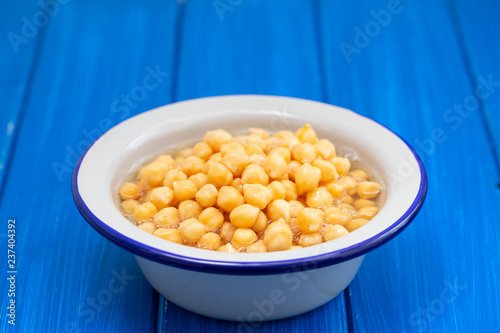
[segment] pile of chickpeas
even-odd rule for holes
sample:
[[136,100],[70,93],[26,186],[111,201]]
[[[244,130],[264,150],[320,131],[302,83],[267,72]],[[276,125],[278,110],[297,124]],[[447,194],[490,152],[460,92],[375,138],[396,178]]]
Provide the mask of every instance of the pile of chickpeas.
[[294,132],[280,131],[272,134],[261,128],[250,128],[249,135],[233,135],[222,129],[207,132],[202,141],[189,148],[183,149],[173,157],[169,155],[161,155],[138,171],[136,181],[124,183],[119,190],[122,212],[142,230],[168,241],[204,249],[231,252],[268,252],[302,248],[333,240],[357,229],[369,222],[379,211],[375,201],[381,190],[381,185],[369,178],[367,172],[359,169],[351,170],[351,162],[345,157],[337,156],[335,147],[329,140],[319,140],[314,130],[308,124]]

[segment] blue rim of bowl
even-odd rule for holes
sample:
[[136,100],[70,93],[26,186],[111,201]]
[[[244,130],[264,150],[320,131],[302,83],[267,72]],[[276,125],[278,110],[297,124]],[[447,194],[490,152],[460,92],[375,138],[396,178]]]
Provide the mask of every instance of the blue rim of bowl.
[[381,232],[364,241],[345,248],[309,257],[286,260],[265,262],[249,262],[219,261],[202,259],[184,256],[158,249],[125,236],[107,225],[92,213],[83,200],[79,192],[77,179],[81,164],[87,153],[98,139],[87,148],[78,161],[72,177],[72,194],[77,207],[80,213],[95,230],[112,242],[133,254],[158,263],[189,270],[210,273],[237,275],[259,275],[276,274],[316,269],[340,263],[363,255],[386,243],[404,230],[414,219],[423,205],[427,191],[427,175],[422,162],[415,150],[403,139],[397,134],[383,125],[369,118],[365,117],[385,128],[403,141],[413,154],[418,163],[421,179],[417,195],[408,210],[395,222]]

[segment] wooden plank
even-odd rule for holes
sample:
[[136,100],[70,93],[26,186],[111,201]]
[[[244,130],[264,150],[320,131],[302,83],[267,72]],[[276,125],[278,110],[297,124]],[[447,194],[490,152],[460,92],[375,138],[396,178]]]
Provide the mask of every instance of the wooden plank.
[[[497,35],[500,27],[497,16],[500,11],[500,4],[496,1],[489,1],[485,0],[474,4],[460,1],[451,3],[451,8],[457,30],[461,36],[461,41],[467,64],[470,71],[472,84],[479,89],[474,95],[479,103],[478,107],[483,114],[485,125],[489,133],[492,147],[497,163],[497,183],[500,187],[500,87],[500,46]],[[476,111],[475,104],[471,103],[472,112]]]
[[[324,1],[321,7],[323,36],[327,72],[327,98],[331,103],[351,108],[384,124],[395,131],[419,150],[428,172],[429,188],[427,200],[421,213],[407,230],[383,247],[369,254],[350,288],[352,332],[450,332],[495,331],[499,324],[498,278],[500,249],[497,239],[500,232],[495,205],[500,196],[491,179],[495,172],[495,165],[480,113],[473,113],[458,126],[443,117],[454,104],[463,104],[474,91],[451,15],[445,3],[426,1],[401,1],[390,16],[391,21],[378,29],[372,11],[378,13],[394,1],[377,1],[352,4]],[[347,62],[341,48],[342,42],[355,46],[359,52],[351,54],[351,63]],[[363,43],[359,39],[357,47],[355,26],[363,30],[367,27],[373,30]]]
[[0,13],[0,36],[0,74],[0,98],[2,109],[0,113],[0,203],[4,183],[15,141],[16,133],[21,122],[23,105],[23,99],[27,94],[29,79],[35,65],[35,51],[40,39],[40,28],[30,25],[33,16],[41,8],[34,3],[22,5],[15,1],[9,0],[3,3],[3,9]]
[[[285,5],[273,2],[255,1],[232,2],[238,5],[230,5],[227,1],[222,2],[231,8],[217,11],[212,2],[186,2],[184,23],[182,27],[183,35],[180,48],[179,81],[176,95],[179,100],[214,95],[253,93],[283,95],[322,100],[324,87],[321,80],[321,69],[318,50],[315,17],[317,13],[311,3],[300,1],[290,1]],[[320,332],[347,332],[347,326],[344,297],[341,295],[326,305],[314,311],[298,317],[272,322],[262,323],[256,330],[267,332],[294,332],[314,330]],[[167,332],[178,331],[181,327],[184,332],[220,332],[237,331],[246,332],[249,327],[242,324],[215,320],[192,314],[170,303],[164,303],[163,310],[159,315],[159,332]]]
[[[82,218],[75,207],[71,193],[71,172],[78,156],[89,143],[113,124],[142,111],[171,102],[171,77],[175,38],[177,2],[156,0],[145,4],[130,2],[105,1],[93,2],[67,2],[48,23],[45,42],[38,57],[39,64],[33,78],[31,94],[26,98],[26,111],[0,210],[2,218],[11,217],[16,219],[17,227],[16,251],[17,275],[17,330],[31,332],[151,332],[155,330],[158,297],[142,275],[133,257],[98,235]],[[6,278],[1,280],[1,290],[7,290]],[[2,272],[7,271],[6,260],[2,264]],[[7,297],[3,296],[2,306],[6,306]],[[7,322],[2,320],[2,332]]]

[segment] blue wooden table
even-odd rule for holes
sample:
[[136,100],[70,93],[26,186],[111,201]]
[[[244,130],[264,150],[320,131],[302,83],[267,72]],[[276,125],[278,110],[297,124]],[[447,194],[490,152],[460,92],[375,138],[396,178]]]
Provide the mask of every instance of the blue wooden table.
[[[500,325],[500,56],[500,1],[487,1],[399,0],[361,1],[152,0],[148,1],[110,0],[45,0],[37,1],[3,0],[0,12],[0,156],[1,319],[0,332],[322,332],[498,332]],[[407,230],[389,243],[367,255],[364,264],[347,290],[325,306],[297,317],[252,326],[210,319],[184,311],[157,294],[143,277],[132,255],[105,240],[82,219],[73,202],[70,186],[71,173],[80,154],[95,138],[118,122],[152,108],[180,100],[206,96],[248,93],[292,96],[322,101],[354,110],[394,130],[417,149],[428,171],[429,187],[427,201],[418,217]],[[15,228],[15,265],[8,261],[9,229]],[[10,303],[15,299],[15,326],[9,325]]]

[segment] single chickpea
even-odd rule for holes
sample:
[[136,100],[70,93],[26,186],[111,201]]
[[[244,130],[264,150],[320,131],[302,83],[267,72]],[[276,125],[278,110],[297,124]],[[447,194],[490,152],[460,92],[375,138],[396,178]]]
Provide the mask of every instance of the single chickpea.
[[164,162],[158,161],[154,161],[145,167],[142,173],[142,178],[144,185],[148,188],[152,188],[157,186],[162,183],[170,167]]
[[273,181],[266,187],[271,191],[272,195],[270,201],[272,201],[280,199],[286,199],[287,189],[283,184],[282,181]]
[[208,183],[208,178],[206,174],[200,172],[189,177],[188,180],[192,181],[195,185],[196,185],[197,189],[201,189],[202,187]]
[[273,137],[275,137],[279,138],[284,139],[288,137],[293,137],[294,135],[294,133],[288,130],[280,130],[282,131],[278,131],[273,134]]
[[196,156],[190,156],[185,158],[182,162],[181,167],[182,171],[189,177],[195,174],[202,172],[203,167],[205,163],[205,161],[200,158]]
[[234,188],[229,186],[224,186],[220,188],[218,195],[217,202],[218,207],[225,212],[229,213],[235,208],[245,203],[244,197]]
[[251,164],[262,166],[263,163],[266,158],[266,156],[265,155],[261,155],[255,154],[250,156],[250,160]]
[[260,211],[258,207],[247,204],[243,204],[233,209],[230,214],[230,221],[235,227],[242,228],[250,228],[256,221]]
[[207,174],[211,166],[216,163],[222,163],[223,161],[220,153],[216,153],[215,155],[214,153],[204,165],[202,169],[202,173]]
[[134,211],[137,206],[139,206],[139,202],[138,201],[133,199],[129,199],[129,200],[122,201],[121,206],[122,209],[125,214],[133,214]]
[[218,248],[217,251],[222,252],[238,253],[238,251],[229,243],[224,245],[223,245]]
[[179,225],[180,221],[179,213],[177,208],[173,207],[167,207],[162,209],[154,215],[153,216],[153,222],[155,225],[167,228],[177,227]]
[[207,228],[208,231],[215,231],[219,229],[222,225],[224,222],[224,217],[223,213],[218,210],[217,208],[213,207],[209,207],[204,209],[198,218],[200,222],[204,224]]
[[227,243],[231,243],[230,242],[236,229],[236,227],[229,222],[224,222],[220,228],[219,231],[219,236],[220,234],[222,240]]
[[343,210],[339,208],[335,207],[330,207],[325,210],[325,223],[333,225],[342,225],[342,226],[348,223],[352,218],[352,216]]
[[235,230],[232,237],[231,244],[235,249],[239,251],[242,250],[248,246],[258,241],[258,237],[257,235],[252,229],[248,228],[240,227]]
[[289,225],[282,219],[277,220],[277,221],[270,223],[265,232],[263,241],[268,251],[272,252],[275,251],[280,251],[289,249],[292,245],[292,241],[293,235]]
[[201,213],[203,209],[201,205],[197,202],[192,200],[185,200],[180,203],[178,207],[179,216],[181,221],[184,221],[191,218],[195,218],[197,219]]
[[353,219],[346,224],[345,227],[349,232],[356,230],[364,225],[370,221],[367,219],[359,218],[357,219]]
[[145,231],[151,234],[155,231],[156,228],[154,223],[150,222],[147,222],[143,223],[138,226],[140,229]]
[[314,160],[312,164],[315,167],[319,168],[321,171],[321,182],[327,182],[338,178],[339,176],[335,167],[333,164],[327,161],[318,158],[318,159]]
[[335,200],[342,200],[345,194],[345,185],[341,183],[337,180],[333,180],[325,184],[325,186]]
[[280,146],[290,151],[288,152],[293,152],[294,149],[301,144],[301,141],[296,137],[292,135],[293,136],[287,137],[285,138],[281,141]]
[[215,185],[217,187],[225,186],[230,184],[231,183],[233,179],[233,175],[223,164],[219,163],[216,163],[211,166],[210,167],[207,174],[207,179],[208,183]]
[[176,199],[180,201],[194,199],[196,194],[198,191],[198,189],[194,182],[193,182],[189,180],[183,180],[181,181],[175,181],[173,184],[173,188]]
[[157,209],[155,205],[150,202],[147,202],[135,207],[133,215],[134,219],[141,221],[145,221],[150,219],[153,215],[157,213]]
[[347,229],[344,226],[336,224],[332,224],[334,225],[328,225],[325,230],[325,234],[323,235],[323,239],[325,242],[333,240],[348,234],[349,233]]
[[348,173],[348,176],[352,177],[357,180],[366,180],[368,179],[368,175],[365,171],[358,169],[354,170],[353,170]]
[[269,219],[269,220],[274,221],[281,219],[285,222],[289,222],[290,220],[290,206],[288,202],[284,200],[279,199],[274,201],[269,204],[266,210],[266,213]]
[[334,157],[329,160],[335,167],[339,175],[346,175],[349,171],[351,165],[350,161],[346,158],[345,157],[341,157],[335,156],[337,157]]
[[241,180],[241,178],[234,178],[230,185],[230,186],[235,188],[239,193],[243,195],[243,184]]
[[201,236],[197,243],[197,247],[209,250],[216,250],[220,247],[221,243],[221,237],[216,233],[212,232],[208,232]]
[[291,219],[293,219],[297,217],[301,209],[305,207],[298,201],[296,200],[291,200],[289,201],[290,209],[290,213]]
[[369,207],[364,207],[358,210],[357,215],[360,218],[362,218],[370,220],[379,212],[379,209],[377,207],[373,206]]
[[222,145],[228,143],[230,143],[233,139],[232,135],[228,132],[222,129],[217,129],[219,130],[212,131],[208,131],[203,139],[203,142],[207,143],[213,150],[217,152],[220,151]]
[[327,159],[332,158],[336,156],[336,150],[334,145],[329,140],[324,139],[320,140],[315,144],[314,143],[314,147],[318,155],[324,159]]
[[262,166],[264,170],[269,176],[271,178],[275,179],[279,179],[283,177],[287,172],[287,164],[285,160],[281,154],[277,153],[270,155],[263,161]]
[[259,233],[264,231],[267,227],[269,223],[268,218],[262,211],[260,211],[255,222],[252,226],[251,228],[256,232]]
[[273,198],[273,193],[271,189],[266,188],[266,186],[259,184],[243,184],[243,193],[245,202],[249,204],[257,207],[260,209],[265,209],[270,202]]
[[323,237],[319,232],[315,232],[315,233],[306,234],[302,234],[299,238],[298,243],[301,247],[307,247],[315,245],[320,244],[323,242]]
[[318,142],[317,136],[315,132],[312,128],[310,124],[306,124],[305,126],[295,132],[295,136],[303,143],[305,143],[314,144]]
[[257,135],[255,134],[250,134],[247,138],[247,143],[250,144],[255,144],[259,146],[263,149],[265,148],[265,145],[264,140]]
[[239,143],[235,142],[231,142],[221,146],[220,153],[222,158],[223,158],[229,153],[246,153],[243,146]]
[[288,164],[291,162],[291,151],[284,147],[278,147],[270,151],[268,155],[270,156],[276,153],[280,154],[285,160],[287,165]]
[[272,137],[265,140],[264,141],[264,149],[263,149],[266,154],[270,155],[269,153],[276,148],[278,148],[279,147],[282,140],[282,139],[274,137]]
[[171,155],[161,155],[157,157],[155,161],[158,161],[166,163],[168,165],[169,169],[171,169],[175,167],[175,162]]
[[351,196],[356,194],[357,190],[357,183],[355,179],[349,176],[343,176],[339,178],[340,183],[344,185],[345,186],[345,190],[347,194],[351,195]]
[[292,161],[288,164],[287,171],[290,180],[295,181],[295,176],[296,172],[301,165],[302,165],[300,162],[296,161]]
[[265,171],[261,166],[255,165],[249,165],[243,172],[241,179],[243,184],[261,184],[265,186],[267,186],[269,182],[269,177]]
[[122,200],[136,199],[139,198],[141,192],[139,186],[133,183],[125,183],[120,187],[119,192],[119,194]]
[[354,200],[351,195],[347,194],[345,194],[341,201],[341,203],[349,204],[349,205],[353,203]]
[[260,240],[248,246],[247,247],[247,251],[250,253],[262,253],[267,252],[267,249],[265,245],[263,240]]
[[324,213],[320,209],[310,208],[304,208],[300,210],[298,215],[296,219],[296,223],[298,227],[302,233],[311,233],[318,232],[321,228],[323,224],[324,217]]
[[270,133],[268,133],[265,129],[261,128],[250,128],[249,130],[249,134],[255,134],[257,135],[264,140],[265,140],[271,137]]
[[175,197],[174,191],[168,187],[158,187],[154,189],[153,189],[150,194],[148,200],[152,203],[159,209],[170,206],[174,203]]
[[181,237],[189,243],[196,243],[207,231],[206,226],[195,218],[190,218],[180,223],[178,230],[179,230]]
[[322,187],[319,187],[311,191],[307,192],[306,201],[307,206],[310,207],[314,208],[318,208],[322,206],[329,206],[333,204],[333,198],[326,188]]
[[357,193],[360,198],[365,199],[371,199],[376,197],[380,192],[381,185],[379,183],[371,181],[363,181],[358,184],[357,189]]
[[186,158],[192,155],[193,151],[193,149],[189,147],[183,149],[176,154],[176,157],[185,158]]
[[187,176],[182,170],[178,169],[172,169],[166,173],[163,183],[164,186],[173,189],[173,183],[174,181],[187,180]]
[[213,206],[217,203],[218,195],[218,191],[214,184],[207,184],[200,188],[195,195],[196,201],[203,207],[209,207]]
[[198,142],[193,148],[193,155],[196,156],[205,161],[207,161],[213,153],[213,149],[205,142]]
[[302,143],[302,144],[298,146],[294,149],[292,154],[294,159],[299,162],[302,163],[311,163],[316,159],[317,155],[314,146],[308,143]]
[[301,195],[318,187],[321,177],[321,172],[319,168],[313,167],[311,164],[307,163],[299,167],[296,172],[295,176],[295,180],[298,190],[299,195]]
[[179,244],[182,244],[182,238],[178,229],[177,229],[157,228],[153,233],[153,235],[168,241]]
[[369,207],[376,206],[375,202],[371,200],[365,199],[358,199],[354,201],[353,206],[354,208],[358,210],[365,207]]
[[356,215],[356,211],[352,205],[342,202],[341,203],[337,203],[336,207],[344,211],[349,214],[349,215],[354,216]]
[[243,145],[244,148],[246,153],[251,157],[254,155],[265,155],[263,150],[259,145],[251,144],[247,144]]
[[245,169],[250,163],[250,158],[242,148],[243,151],[232,151],[227,153],[223,158],[223,163],[230,172],[236,177],[240,177]]

